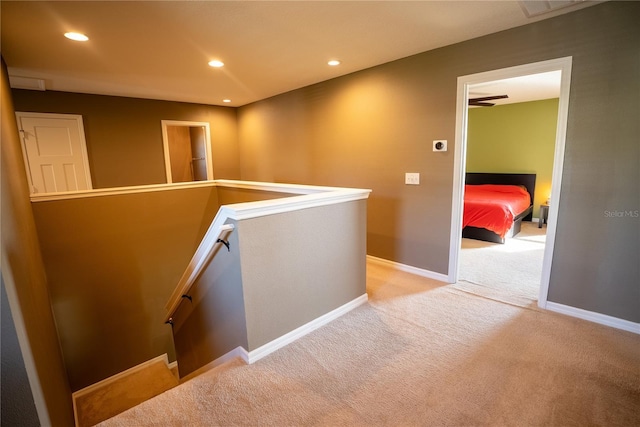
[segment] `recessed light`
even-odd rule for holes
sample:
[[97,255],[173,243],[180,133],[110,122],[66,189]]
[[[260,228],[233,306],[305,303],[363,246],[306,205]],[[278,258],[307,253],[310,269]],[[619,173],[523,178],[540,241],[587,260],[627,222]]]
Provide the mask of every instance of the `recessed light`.
[[328,65],[331,66],[335,66],[340,65],[341,62],[338,60],[330,60],[329,62],[328,60]]
[[218,60],[213,60],[209,62],[208,65],[215,68],[219,68],[224,66],[224,64],[222,61]]
[[89,39],[87,36],[81,33],[72,32],[68,32],[63,35],[67,38],[76,41],[88,41]]
[[229,103],[232,101],[229,99],[224,99],[223,102],[225,103]]

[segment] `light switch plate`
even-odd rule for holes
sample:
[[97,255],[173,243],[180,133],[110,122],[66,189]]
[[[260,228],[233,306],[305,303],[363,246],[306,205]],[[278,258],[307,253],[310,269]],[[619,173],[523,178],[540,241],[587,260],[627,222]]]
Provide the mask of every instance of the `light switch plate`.
[[420,181],[420,174],[418,173],[405,173],[405,184],[410,185],[419,185]]
[[447,140],[434,140],[433,143],[433,151],[436,152],[446,152],[447,150]]

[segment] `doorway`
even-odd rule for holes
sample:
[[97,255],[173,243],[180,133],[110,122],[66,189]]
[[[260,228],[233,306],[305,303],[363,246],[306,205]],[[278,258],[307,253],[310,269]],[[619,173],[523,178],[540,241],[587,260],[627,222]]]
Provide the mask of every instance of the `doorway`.
[[82,116],[76,115],[22,112],[16,112],[16,117],[21,140],[24,159],[31,195],[72,191],[83,191],[92,189],[92,184],[88,159]]
[[462,231],[462,223],[463,203],[466,163],[468,115],[469,92],[471,87],[495,81],[555,71],[560,71],[561,75],[560,91],[552,176],[546,242],[543,258],[538,303],[538,307],[546,308],[549,281],[555,236],[563,166],[569,96],[570,80],[572,57],[557,59],[465,76],[458,78],[456,121],[456,140],[454,158],[454,168],[452,206],[452,219],[450,245],[448,282],[456,284],[459,274],[460,238]]
[[205,122],[191,122],[162,120],[162,127],[167,183],[213,180],[209,123]]

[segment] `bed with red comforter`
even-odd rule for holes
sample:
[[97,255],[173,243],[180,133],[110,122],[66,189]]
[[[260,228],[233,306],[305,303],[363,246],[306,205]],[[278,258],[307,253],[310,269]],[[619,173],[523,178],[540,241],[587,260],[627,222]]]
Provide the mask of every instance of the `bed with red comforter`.
[[[532,211],[533,189],[530,185],[519,184],[517,178],[522,175],[533,176],[535,186],[535,175],[525,174],[476,174],[471,180],[468,173],[465,188],[463,219],[463,237],[478,239],[499,243],[504,243],[506,237],[512,237],[520,231],[520,224],[523,218],[530,216]],[[483,179],[492,182],[484,184]],[[504,184],[493,184],[497,182],[507,182]]]

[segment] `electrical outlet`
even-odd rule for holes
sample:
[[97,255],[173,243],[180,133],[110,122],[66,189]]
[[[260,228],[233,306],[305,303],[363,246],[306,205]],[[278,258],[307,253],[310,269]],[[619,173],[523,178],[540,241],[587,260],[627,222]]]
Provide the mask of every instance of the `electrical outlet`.
[[447,151],[447,140],[434,140],[433,143],[433,151],[436,152],[443,152]]
[[419,185],[420,181],[420,174],[418,173],[405,173],[405,184],[410,185]]

